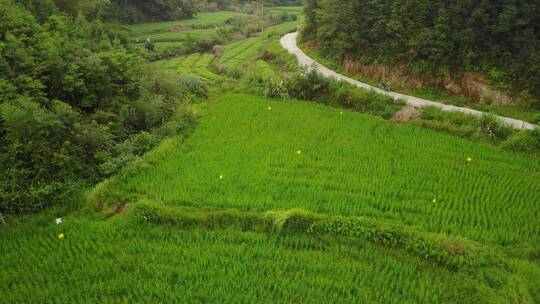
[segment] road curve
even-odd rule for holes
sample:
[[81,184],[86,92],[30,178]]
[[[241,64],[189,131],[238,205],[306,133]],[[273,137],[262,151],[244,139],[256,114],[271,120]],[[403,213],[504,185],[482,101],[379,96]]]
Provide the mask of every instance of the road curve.
[[[308,69],[315,67],[322,75],[344,81],[361,88],[375,91],[378,93],[386,95],[395,99],[402,99],[408,104],[417,107],[433,106],[444,111],[456,111],[472,115],[479,116],[483,115],[484,112],[468,108],[445,104],[394,92],[388,92],[370,85],[345,76],[334,71],[315,61],[309,57],[300,49],[296,46],[296,40],[298,33],[295,32],[287,34],[281,38],[280,42],[282,47],[295,56],[301,66],[307,66]],[[536,125],[520,120],[501,116],[495,116],[503,122],[517,129],[533,129],[537,127]]]

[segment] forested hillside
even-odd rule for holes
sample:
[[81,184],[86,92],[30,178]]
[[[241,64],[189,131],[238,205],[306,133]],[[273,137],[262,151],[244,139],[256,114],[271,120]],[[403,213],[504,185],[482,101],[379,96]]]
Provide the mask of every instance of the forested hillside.
[[531,105],[539,107],[540,85],[540,8],[538,1],[518,0],[453,0],[449,1],[433,0],[307,0],[305,8],[306,20],[302,34],[303,40],[316,42],[323,54],[341,62],[351,60],[365,64],[385,64],[389,65],[406,64],[410,73],[433,77],[450,76],[458,79],[467,71],[480,72],[487,76],[492,83],[505,90],[514,92]]
[[[178,76],[166,76],[145,68],[144,60],[131,45],[126,33],[96,21],[89,21],[81,15],[71,16],[69,10],[50,1],[18,1],[0,0],[0,210],[11,212],[32,211],[63,200],[61,194],[69,192],[85,181],[95,181],[116,172],[123,164],[156,144],[159,138],[183,129],[190,116],[182,109],[192,95],[186,87],[197,88],[196,81]],[[174,126],[164,123],[172,118],[176,119]],[[79,6],[74,10],[82,11],[85,7]]]
[[190,0],[161,1],[159,0],[113,0],[104,8],[104,18],[125,23],[131,23],[166,20],[182,19],[191,18],[196,12],[196,7],[194,1]]

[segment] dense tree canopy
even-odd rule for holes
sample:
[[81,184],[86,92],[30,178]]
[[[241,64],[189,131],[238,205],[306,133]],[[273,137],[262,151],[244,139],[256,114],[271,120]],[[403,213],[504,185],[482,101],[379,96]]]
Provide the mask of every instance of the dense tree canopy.
[[[179,105],[189,98],[183,79],[161,76],[146,69],[143,59],[132,50],[125,33],[112,30],[98,21],[90,22],[81,15],[73,17],[58,12],[67,12],[57,6],[30,0],[16,1],[0,0],[0,211],[16,212],[33,210],[52,203],[59,199],[59,195],[83,180],[94,181],[115,171],[119,162],[118,157],[127,157],[157,140],[147,132],[157,128],[174,115]],[[49,10],[39,10],[43,3]],[[30,11],[40,12],[35,17]]]
[[[214,10],[228,10],[239,9],[246,4],[260,3],[260,0],[255,1],[247,0],[111,0],[110,4],[104,7],[104,18],[111,21],[116,21],[124,23],[136,23],[152,21],[158,21],[182,19],[187,19],[193,17],[199,10],[203,11]],[[301,0],[264,0],[265,6],[300,5]]]
[[305,12],[306,18],[303,34],[305,40],[316,39],[324,54],[338,60],[349,59],[360,60],[365,63],[407,63],[412,72],[435,75],[445,74],[450,70],[482,71],[496,82],[509,83],[525,96],[531,95],[540,96],[540,6],[538,1],[520,0],[338,0],[306,0]]
[[157,21],[192,18],[196,11],[195,1],[191,0],[111,0],[110,4],[105,7],[104,13],[104,17],[109,20],[119,21],[125,23],[133,23],[153,21]]

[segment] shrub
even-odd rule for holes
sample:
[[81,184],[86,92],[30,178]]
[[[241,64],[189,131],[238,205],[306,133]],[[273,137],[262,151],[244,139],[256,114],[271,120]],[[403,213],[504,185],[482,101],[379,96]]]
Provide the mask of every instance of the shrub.
[[490,139],[495,140],[505,140],[512,132],[512,128],[506,125],[500,121],[493,115],[489,114],[485,114],[479,119],[479,123],[480,131],[484,134]]
[[185,88],[186,92],[187,92],[193,97],[201,99],[207,99],[208,97],[208,90],[207,88],[202,81],[196,78],[190,77],[184,75],[177,77],[178,81],[178,84],[183,87]]
[[145,44],[145,49],[147,49],[147,50],[152,52],[155,51],[155,44],[153,42],[149,41],[148,40]]
[[295,98],[299,99],[310,100],[314,100],[321,96],[330,92],[330,80],[329,80],[318,72],[316,68],[312,68],[308,70],[309,71],[304,70],[300,73],[295,74],[288,82],[288,90],[290,95]]
[[263,80],[263,95],[266,97],[278,99],[285,99],[289,97],[288,90],[287,86],[283,80],[276,78],[268,78]]
[[403,104],[403,102],[395,102],[392,98],[370,91],[357,88],[344,82],[337,82],[334,95],[341,106],[353,109],[356,111],[380,116],[388,120]]

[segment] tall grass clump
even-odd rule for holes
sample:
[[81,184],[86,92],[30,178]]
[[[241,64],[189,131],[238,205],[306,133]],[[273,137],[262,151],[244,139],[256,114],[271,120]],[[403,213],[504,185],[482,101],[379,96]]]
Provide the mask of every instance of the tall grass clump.
[[516,130],[499,120],[494,115],[488,114],[477,117],[457,112],[445,112],[433,107],[427,107],[422,109],[422,115],[419,121],[413,122],[422,126],[462,137],[480,140],[500,146],[504,149],[517,152],[523,152],[531,154],[538,154],[540,151],[540,129],[526,130]]

